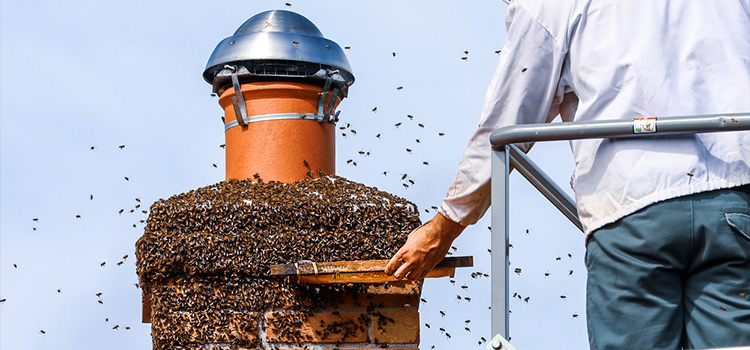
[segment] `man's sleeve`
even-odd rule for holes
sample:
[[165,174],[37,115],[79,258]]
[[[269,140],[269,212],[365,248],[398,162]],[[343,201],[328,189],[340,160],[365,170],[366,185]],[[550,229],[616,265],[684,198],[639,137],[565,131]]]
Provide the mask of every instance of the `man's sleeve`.
[[[490,205],[490,169],[491,147],[489,140],[490,133],[499,127],[511,125],[549,122],[557,115],[563,94],[558,87],[564,56],[560,43],[522,7],[518,0],[510,4],[506,20],[508,31],[508,38],[500,54],[499,64],[486,93],[480,123],[471,138],[461,159],[457,173],[440,207],[440,213],[452,220],[463,225],[474,224],[482,217]],[[521,145],[526,151],[531,145]]]

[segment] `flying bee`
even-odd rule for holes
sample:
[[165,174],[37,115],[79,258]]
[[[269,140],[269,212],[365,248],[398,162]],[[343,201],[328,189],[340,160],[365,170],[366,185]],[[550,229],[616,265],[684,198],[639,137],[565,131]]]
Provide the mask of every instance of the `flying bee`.
[[121,149],[124,149],[125,147],[124,143],[123,145],[118,146],[120,150]]
[[378,107],[374,107],[372,110],[372,112],[377,112]]
[[397,128],[403,123],[399,122],[393,125],[396,127]]
[[561,295],[560,298],[565,300],[566,298],[567,300],[567,296],[563,295]]

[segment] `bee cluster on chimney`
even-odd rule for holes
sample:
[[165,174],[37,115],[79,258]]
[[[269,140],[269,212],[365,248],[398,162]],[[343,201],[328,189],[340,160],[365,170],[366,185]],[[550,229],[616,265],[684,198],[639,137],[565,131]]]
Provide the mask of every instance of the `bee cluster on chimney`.
[[[136,244],[137,270],[144,292],[150,294],[153,349],[190,349],[218,347],[243,348],[272,348],[293,344],[298,347],[325,343],[328,348],[349,342],[378,342],[374,335],[396,321],[380,307],[394,301],[393,295],[384,297],[389,285],[347,284],[313,285],[297,284],[287,279],[268,276],[271,265],[293,263],[304,260],[320,262],[383,259],[389,259],[405,241],[408,233],[420,224],[416,205],[404,199],[340,177],[322,175],[317,178],[288,183],[245,180],[230,180],[158,201],[152,205],[143,237]],[[403,305],[417,311],[421,283],[395,282],[392,294],[402,294]]]

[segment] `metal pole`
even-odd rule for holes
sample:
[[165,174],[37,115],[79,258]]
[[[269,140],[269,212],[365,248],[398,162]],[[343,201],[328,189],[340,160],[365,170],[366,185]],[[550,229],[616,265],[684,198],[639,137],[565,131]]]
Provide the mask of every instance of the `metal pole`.
[[501,149],[493,151],[491,161],[491,199],[493,207],[491,213],[491,327],[492,335],[500,334],[507,339],[509,335],[509,279],[508,275],[509,263],[509,227],[508,223],[509,213],[508,183],[509,167],[509,160],[506,146]]
[[511,165],[522,175],[568,219],[580,230],[583,231],[582,225],[577,215],[577,209],[575,201],[568,196],[560,187],[525,154],[516,146],[512,144],[507,147]]
[[590,138],[625,137],[637,137],[687,133],[695,133],[740,130],[750,130],[750,113],[736,113],[734,114],[724,114],[672,117],[659,117],[654,119],[656,127],[653,133],[634,133],[635,120],[605,120],[585,122],[572,122],[541,124],[529,124],[508,126],[495,130],[489,137],[494,150],[511,143],[562,140],[569,140]]

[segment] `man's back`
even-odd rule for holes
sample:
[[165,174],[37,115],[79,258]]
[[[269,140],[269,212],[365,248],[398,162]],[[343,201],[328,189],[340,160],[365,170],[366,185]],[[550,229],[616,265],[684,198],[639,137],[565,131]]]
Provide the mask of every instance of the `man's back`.
[[[542,59],[550,63],[528,63],[526,84],[557,84],[557,93],[572,92],[578,100],[576,109],[562,116],[570,120],[632,119],[636,117],[750,112],[750,34],[750,4],[746,1],[730,0],[705,2],[664,0],[641,2],[610,0],[576,0],[562,1],[518,0],[507,16],[513,23],[509,28],[510,53],[520,66],[540,56],[534,45],[552,47]],[[750,181],[750,132],[719,135],[707,134],[666,139],[617,141],[585,140],[571,142],[577,164],[573,182],[582,222],[589,232],[655,202],[693,193],[736,186]],[[527,17],[536,22],[530,29],[526,25],[514,30],[516,20]],[[502,82],[518,87],[515,76]]]

